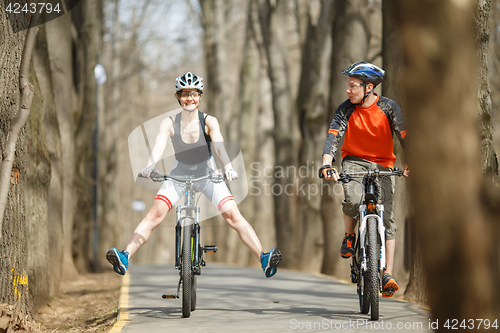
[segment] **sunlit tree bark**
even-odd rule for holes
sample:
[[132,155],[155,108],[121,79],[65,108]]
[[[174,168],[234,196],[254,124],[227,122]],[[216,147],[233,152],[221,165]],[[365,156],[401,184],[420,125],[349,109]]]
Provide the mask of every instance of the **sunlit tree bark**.
[[421,242],[422,258],[426,273],[429,302],[433,318],[443,322],[448,319],[493,318],[499,317],[493,313],[494,293],[485,291],[494,291],[494,281],[492,277],[492,265],[497,265],[492,258],[493,235],[487,212],[482,205],[482,185],[480,142],[477,130],[477,88],[476,84],[477,66],[475,28],[474,19],[475,1],[439,1],[427,0],[418,2],[406,1],[397,2],[397,27],[402,42],[403,56],[403,87],[406,98],[409,139],[409,160],[412,167],[411,184],[411,194],[415,209],[415,224],[417,236]]

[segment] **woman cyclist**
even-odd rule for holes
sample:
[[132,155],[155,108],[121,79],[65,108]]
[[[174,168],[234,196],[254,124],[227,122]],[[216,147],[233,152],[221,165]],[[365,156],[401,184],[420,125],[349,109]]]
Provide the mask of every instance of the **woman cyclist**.
[[[182,109],[174,118],[168,117],[161,122],[159,131],[147,165],[140,173],[149,178],[152,172],[157,172],[153,168],[164,152],[168,138],[172,140],[175,153],[175,161],[171,172],[171,176],[182,176],[191,175],[197,177],[206,175],[214,168],[212,152],[224,166],[226,178],[230,181],[236,179],[238,174],[232,167],[230,160],[223,146],[223,140],[218,120],[214,117],[198,111],[204,88],[203,79],[199,76],[189,72],[176,78],[176,97]],[[228,224],[238,233],[241,240],[251,251],[260,262],[266,277],[272,277],[277,271],[277,266],[281,260],[281,252],[277,249],[273,249],[266,253],[263,252],[261,243],[254,230],[241,214],[230,192],[225,183],[214,183],[207,180],[198,186],[218,209]],[[126,273],[130,259],[142,245],[146,243],[155,228],[160,225],[166,215],[173,207],[183,194],[182,187],[169,180],[164,182],[158,192],[148,213],[138,225],[124,250],[120,251],[113,247],[109,249],[106,256],[108,261],[113,265],[115,272],[122,275]]]

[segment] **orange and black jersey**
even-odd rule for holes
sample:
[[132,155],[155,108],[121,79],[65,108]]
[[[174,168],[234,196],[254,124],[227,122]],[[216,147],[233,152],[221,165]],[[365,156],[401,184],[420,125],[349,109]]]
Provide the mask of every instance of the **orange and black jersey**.
[[392,168],[396,159],[393,149],[393,134],[396,134],[404,150],[405,146],[404,139],[406,135],[406,131],[403,114],[400,108],[395,102],[388,98],[377,95],[376,101],[370,106],[366,108],[352,104],[349,99],[342,103],[335,112],[333,120],[330,126],[323,152],[323,154],[330,154],[335,162],[335,156],[341,139],[345,136],[343,144],[341,148],[343,158],[347,156],[356,156],[381,165],[388,168]]

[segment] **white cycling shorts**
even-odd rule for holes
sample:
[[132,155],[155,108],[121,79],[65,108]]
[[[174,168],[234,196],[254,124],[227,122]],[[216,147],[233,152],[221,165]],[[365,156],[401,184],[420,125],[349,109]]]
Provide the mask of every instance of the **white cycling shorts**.
[[[214,183],[209,180],[204,180],[193,184],[193,189],[197,192],[202,192],[220,212],[223,212],[223,205],[234,200],[233,196],[224,182],[218,183]],[[171,180],[168,180],[163,183],[154,199],[163,201],[168,206],[169,212],[183,195],[185,190],[183,186],[180,184]],[[208,174],[211,169],[208,167],[208,163],[204,163],[201,165],[189,165],[181,163],[175,160],[170,175],[182,177],[182,176],[191,175],[198,177]]]

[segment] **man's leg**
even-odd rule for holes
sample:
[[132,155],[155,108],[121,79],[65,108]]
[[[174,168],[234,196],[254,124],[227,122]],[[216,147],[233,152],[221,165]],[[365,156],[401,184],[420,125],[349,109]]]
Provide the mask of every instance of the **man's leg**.
[[392,275],[394,264],[394,256],[396,244],[396,240],[397,226],[394,220],[394,205],[393,196],[395,189],[395,181],[394,177],[382,179],[381,189],[382,188],[384,192],[384,219],[386,242],[385,241],[386,251],[385,250],[386,258],[386,269],[382,277],[382,286],[384,290],[382,294],[383,297],[391,297],[399,288],[398,282],[396,280]]
[[392,275],[394,259],[394,255],[396,243],[395,239],[390,239],[392,240],[386,240],[385,247],[386,245],[386,266],[387,268],[384,273],[387,273]]
[[346,231],[346,233],[350,234],[354,234],[355,232],[355,228],[357,224],[357,220],[344,214],[343,215],[343,219]]
[[382,277],[382,287],[384,291],[382,294],[383,297],[392,297],[394,293],[399,289],[399,285],[395,278],[392,275],[393,265],[394,261],[395,243],[396,245],[395,239],[386,240],[386,269]]
[[357,221],[356,219],[349,216],[344,213],[343,216],[344,223],[346,232],[341,246],[340,253],[341,257],[347,259],[351,257],[355,256],[355,243],[356,239],[355,232]]

